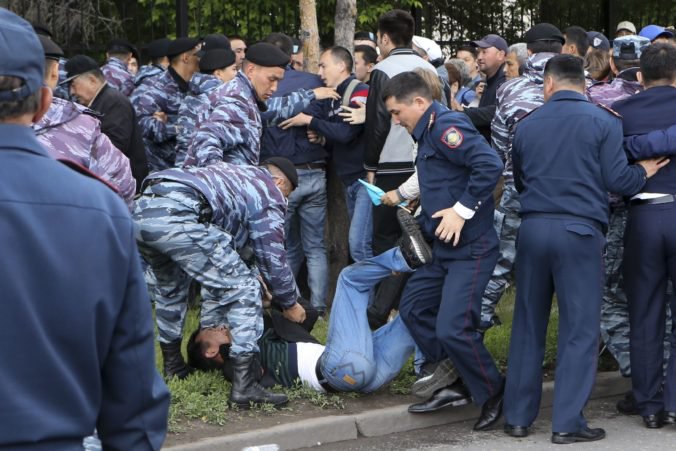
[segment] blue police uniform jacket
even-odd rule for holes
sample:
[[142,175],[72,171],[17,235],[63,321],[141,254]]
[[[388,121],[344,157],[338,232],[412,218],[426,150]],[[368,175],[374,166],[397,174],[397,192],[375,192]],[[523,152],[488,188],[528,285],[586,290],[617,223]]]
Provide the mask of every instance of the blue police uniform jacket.
[[[612,108],[622,116],[622,122],[624,126],[624,136],[629,136],[646,134],[652,131],[666,129],[676,124],[676,87],[670,86],[656,86],[613,104]],[[652,193],[676,194],[676,158],[672,157],[670,163],[658,171],[654,176],[647,180],[646,184],[642,191]],[[638,152],[633,155],[638,159],[650,158],[654,155]]]
[[[441,220],[430,218],[438,211],[452,207],[458,202],[476,214],[464,224],[460,237],[459,246],[469,243],[479,238],[493,227],[494,208],[492,194],[503,169],[503,165],[501,160],[465,114],[452,111],[435,101],[420,119],[412,134],[418,145],[418,153],[416,159],[416,168],[421,191],[422,227],[426,235],[432,237]],[[434,240],[435,252],[442,249],[438,246],[451,247],[450,243]]]
[[249,244],[253,250],[257,265],[277,303],[284,308],[288,308],[297,302],[298,292],[293,274],[288,264],[284,242],[284,224],[287,202],[267,170],[261,167],[236,165],[219,161],[204,167],[175,168],[155,173],[147,178],[145,184],[154,180],[169,180],[181,183],[191,187],[203,195],[212,210],[211,223],[226,231],[233,237],[235,249],[239,251]]
[[114,192],[98,181],[77,173],[47,155],[29,127],[0,123],[0,234],[4,243],[0,258],[0,337],[3,343],[0,352],[0,449],[58,450],[82,449],[82,439],[97,429],[105,449],[151,450],[160,448],[166,435],[170,394],[155,368],[153,319],[134,237],[134,226],[126,206]]
[[516,188],[521,192],[521,214],[536,213],[568,214],[593,220],[605,225],[608,221],[608,191],[624,195],[636,194],[645,183],[646,172],[641,166],[629,166],[623,150],[622,126],[619,118],[609,110],[588,101],[585,95],[572,91],[558,91],[546,103],[521,120],[516,128],[512,154]]

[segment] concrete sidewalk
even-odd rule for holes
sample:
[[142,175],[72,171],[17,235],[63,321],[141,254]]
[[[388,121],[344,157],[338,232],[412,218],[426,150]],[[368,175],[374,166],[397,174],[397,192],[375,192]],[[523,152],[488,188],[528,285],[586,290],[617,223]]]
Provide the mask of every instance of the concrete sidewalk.
[[[472,405],[456,408],[447,408],[435,413],[414,415],[407,412],[408,404],[373,410],[352,415],[328,416],[276,426],[269,428],[224,436],[204,439],[192,444],[173,446],[164,449],[175,451],[219,451],[228,450],[237,451],[248,446],[276,443],[282,450],[291,450],[364,437],[375,437],[469,420],[479,417],[479,409]],[[599,373],[591,399],[621,395],[630,389],[630,380],[622,377],[615,373]],[[543,385],[543,391],[541,408],[552,406],[554,382],[548,382]]]

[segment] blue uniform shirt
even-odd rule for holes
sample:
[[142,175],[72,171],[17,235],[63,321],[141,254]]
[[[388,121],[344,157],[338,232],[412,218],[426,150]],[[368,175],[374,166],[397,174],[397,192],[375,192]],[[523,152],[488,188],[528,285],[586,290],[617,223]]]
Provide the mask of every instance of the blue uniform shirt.
[[[426,234],[432,237],[441,220],[430,218],[437,211],[453,207],[458,202],[463,206],[474,211],[474,216],[466,222],[461,233],[459,245],[470,243],[480,237],[493,226],[493,214],[494,210],[492,194],[503,168],[501,160],[465,114],[452,111],[435,101],[420,119],[413,132],[413,137],[418,143],[416,166],[421,193],[422,219],[423,228]],[[452,245],[435,240],[435,248]]]

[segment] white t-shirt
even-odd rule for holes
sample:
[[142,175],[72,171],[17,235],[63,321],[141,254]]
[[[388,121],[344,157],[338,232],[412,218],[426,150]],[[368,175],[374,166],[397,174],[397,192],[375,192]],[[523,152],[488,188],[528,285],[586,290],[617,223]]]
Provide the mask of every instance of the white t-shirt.
[[315,371],[317,363],[325,348],[322,344],[299,342],[295,343],[297,348],[297,368],[299,377],[304,384],[315,390],[323,393],[325,392],[324,388],[320,385]]

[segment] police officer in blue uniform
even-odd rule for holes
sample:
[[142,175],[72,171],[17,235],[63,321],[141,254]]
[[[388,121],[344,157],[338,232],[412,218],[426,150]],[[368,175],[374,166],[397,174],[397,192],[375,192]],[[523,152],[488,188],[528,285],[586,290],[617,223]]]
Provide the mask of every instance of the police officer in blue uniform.
[[[625,288],[629,304],[630,340],[630,360],[632,371],[632,389],[638,410],[648,428],[659,428],[665,423],[676,424],[676,330],[672,322],[671,353],[665,377],[663,374],[663,343],[666,305],[670,301],[672,316],[676,309],[676,297],[667,295],[667,280],[676,283],[676,187],[676,158],[672,157],[671,162],[653,178],[648,181],[639,194],[631,199],[625,239],[625,263],[624,268]],[[640,75],[646,90],[612,105],[621,114],[625,137],[629,138],[676,126],[676,47],[666,44],[652,44],[643,51],[640,58]],[[637,159],[657,156],[640,149],[631,155]]]
[[663,163],[652,160],[629,166],[622,147],[622,129],[620,119],[610,111],[589,102],[585,95],[585,78],[582,60],[572,55],[558,55],[548,61],[544,73],[544,92],[545,104],[520,120],[515,132],[513,158],[516,188],[520,192],[522,224],[519,231],[516,261],[516,300],[510,346],[504,404],[506,421],[505,432],[516,437],[525,437],[539,410],[546,333],[553,294],[557,293],[559,312],[559,330],[551,442],[561,444],[604,439],[605,430],[589,428],[582,412],[591,393],[596,374],[601,305],[604,279],[603,254],[609,213],[607,192],[629,195],[636,194]]
[[[420,185],[422,213],[420,221],[424,233],[433,240],[433,261],[419,269],[407,283],[400,304],[400,314],[426,359],[433,362],[450,357],[468,388],[460,385],[449,395],[442,390],[445,400],[430,399],[431,408],[410,410],[420,412],[432,410],[442,404],[459,405],[469,402],[468,389],[476,404],[483,406],[480,418],[474,426],[475,431],[487,429],[499,419],[502,409],[503,378],[483,343],[483,336],[479,331],[481,298],[498,257],[498,240],[493,224],[493,204],[491,196],[503,168],[502,162],[464,114],[453,112],[433,100],[432,94],[420,75],[407,71],[389,80],[382,95],[394,122],[406,128],[418,143],[416,165]],[[400,211],[400,222],[406,224],[405,212]]]
[[42,46],[29,23],[4,8],[0,8],[0,192],[0,233],[4,247],[0,255],[0,286],[2,290],[0,306],[0,328],[3,344],[0,350],[0,449],[63,450],[83,449],[83,438],[97,429],[104,449],[135,450],[159,450],[166,435],[170,394],[155,369],[152,316],[134,237],[134,226],[126,206],[116,194],[101,182],[77,173],[49,156],[31,128],[49,108],[52,96],[50,89],[43,84],[45,60]]

